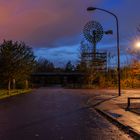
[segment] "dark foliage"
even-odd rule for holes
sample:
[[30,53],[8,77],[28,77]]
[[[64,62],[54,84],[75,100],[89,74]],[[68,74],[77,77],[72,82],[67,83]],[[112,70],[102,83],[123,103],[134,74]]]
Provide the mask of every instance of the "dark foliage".
[[8,41],[4,40],[2,44],[0,46],[0,76],[3,82],[8,83],[8,89],[10,88],[10,84],[13,79],[19,80],[24,79],[24,80],[28,78],[33,69],[35,62],[35,57],[31,48],[26,45],[25,43],[21,42],[13,42],[12,40]]

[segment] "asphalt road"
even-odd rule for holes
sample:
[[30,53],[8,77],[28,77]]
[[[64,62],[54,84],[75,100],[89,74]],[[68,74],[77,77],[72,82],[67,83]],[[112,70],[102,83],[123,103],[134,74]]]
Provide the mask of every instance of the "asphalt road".
[[103,140],[127,140],[131,139],[131,138],[119,130],[115,126],[110,123],[104,118],[98,114],[95,110],[87,106],[86,103],[90,96],[86,90],[74,90],[58,88],[41,88],[28,95],[22,95],[5,99],[0,101],[0,140]]

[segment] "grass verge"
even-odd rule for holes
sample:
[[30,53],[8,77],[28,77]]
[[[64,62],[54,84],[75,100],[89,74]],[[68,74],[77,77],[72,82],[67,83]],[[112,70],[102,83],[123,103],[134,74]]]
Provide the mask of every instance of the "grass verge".
[[33,90],[29,89],[20,89],[10,90],[10,94],[8,91],[9,90],[5,90],[1,89],[0,92],[0,99],[6,98],[17,95],[22,94],[26,94],[31,92]]

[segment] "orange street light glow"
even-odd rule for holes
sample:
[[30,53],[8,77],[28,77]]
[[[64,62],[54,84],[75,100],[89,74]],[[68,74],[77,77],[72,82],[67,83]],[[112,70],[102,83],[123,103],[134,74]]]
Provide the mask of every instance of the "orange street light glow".
[[138,48],[140,48],[140,41],[139,41],[135,43],[135,47]]

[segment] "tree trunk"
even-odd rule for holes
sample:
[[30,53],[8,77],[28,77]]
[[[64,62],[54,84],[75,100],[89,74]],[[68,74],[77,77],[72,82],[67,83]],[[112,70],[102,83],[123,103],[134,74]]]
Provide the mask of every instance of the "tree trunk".
[[13,89],[15,89],[15,79],[13,79]]
[[25,88],[28,89],[28,84],[29,84],[27,79],[25,82]]
[[8,85],[8,95],[10,95],[11,83],[10,79],[9,78]]

